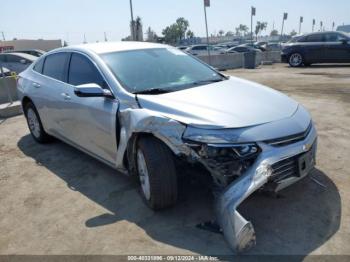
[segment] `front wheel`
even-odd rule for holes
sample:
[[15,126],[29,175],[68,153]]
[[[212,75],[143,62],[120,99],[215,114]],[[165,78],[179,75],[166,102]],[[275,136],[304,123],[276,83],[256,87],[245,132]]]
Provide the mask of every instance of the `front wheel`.
[[298,67],[302,66],[303,62],[304,64],[303,57],[300,53],[294,53],[290,55],[289,60],[289,65],[292,67]]
[[155,210],[162,209],[174,205],[177,199],[177,178],[175,164],[173,155],[169,148],[156,138],[150,137],[145,137],[140,139],[138,145],[136,153],[136,161],[138,174],[141,186],[141,193],[145,201],[149,207]]

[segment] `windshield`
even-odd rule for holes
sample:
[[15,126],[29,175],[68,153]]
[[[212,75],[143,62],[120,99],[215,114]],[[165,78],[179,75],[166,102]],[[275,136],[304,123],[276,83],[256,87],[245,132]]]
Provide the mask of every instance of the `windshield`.
[[155,49],[134,50],[130,51],[109,53],[101,55],[103,59],[117,78],[128,92],[135,93],[145,93],[149,91],[157,90],[161,93],[181,90],[207,83],[220,81],[224,79],[223,77],[208,66],[201,63],[194,58],[175,48],[161,48]]

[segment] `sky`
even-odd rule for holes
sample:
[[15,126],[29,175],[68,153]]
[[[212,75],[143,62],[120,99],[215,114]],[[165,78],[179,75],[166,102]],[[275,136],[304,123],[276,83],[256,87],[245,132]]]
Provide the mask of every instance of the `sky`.
[[[129,35],[130,11],[129,0],[4,0],[0,0],[0,38],[3,31],[7,40],[15,38],[22,39],[61,39],[67,41],[70,45],[84,42],[84,34],[88,42],[104,41],[104,31],[109,41],[117,41]],[[288,11],[288,19],[285,23],[284,32],[289,33],[293,30],[299,31],[299,19],[301,15],[305,18],[302,27],[302,32],[310,32],[312,27],[312,20],[316,19],[316,29],[320,28],[320,20],[324,23],[326,30],[331,30],[333,21],[337,25],[350,24],[350,0],[211,0],[211,5],[207,10],[209,33],[216,34],[219,30],[232,31],[240,24],[245,24],[250,27],[250,12],[251,6],[256,7],[257,13],[253,22],[260,21],[268,23],[267,34],[271,31],[273,26],[279,31],[281,30],[283,13]],[[134,17],[140,16],[143,23],[144,33],[149,26],[159,35],[165,27],[175,22],[178,17],[184,17],[189,21],[191,30],[198,36],[205,36],[205,30],[203,0],[133,0]]]

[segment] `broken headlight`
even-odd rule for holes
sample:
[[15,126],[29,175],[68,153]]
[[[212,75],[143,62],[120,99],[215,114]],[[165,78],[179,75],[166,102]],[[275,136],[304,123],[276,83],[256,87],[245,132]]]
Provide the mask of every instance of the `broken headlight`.
[[233,159],[244,159],[249,158],[257,154],[259,150],[259,148],[256,144],[252,143],[248,143],[250,144],[240,144],[226,145],[218,144],[220,145],[210,144],[204,144],[200,146],[200,150],[197,151],[200,156],[203,157],[218,157],[222,156],[225,157],[229,157]]

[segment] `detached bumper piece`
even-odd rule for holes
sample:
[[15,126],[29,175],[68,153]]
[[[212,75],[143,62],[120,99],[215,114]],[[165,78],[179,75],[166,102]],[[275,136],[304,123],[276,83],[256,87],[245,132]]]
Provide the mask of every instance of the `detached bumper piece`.
[[273,185],[276,191],[283,189],[303,178],[314,168],[317,145],[317,136],[315,128],[312,127],[304,140],[284,146],[274,146],[264,143],[259,143],[259,147],[263,150],[255,162],[244,174],[230,184],[217,199],[216,208],[217,220],[223,232],[225,238],[232,250],[238,253],[248,250],[256,244],[256,238],[254,228],[252,224],[239,214],[237,210],[238,206],[255,191],[266,186]]

